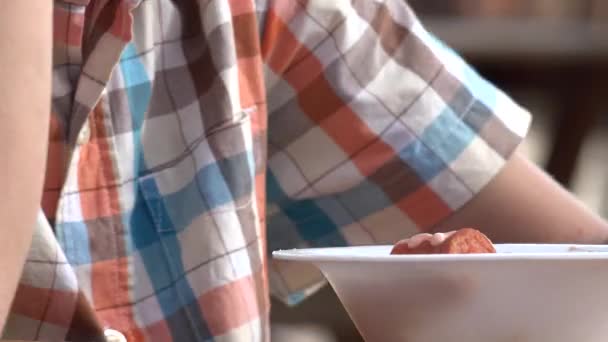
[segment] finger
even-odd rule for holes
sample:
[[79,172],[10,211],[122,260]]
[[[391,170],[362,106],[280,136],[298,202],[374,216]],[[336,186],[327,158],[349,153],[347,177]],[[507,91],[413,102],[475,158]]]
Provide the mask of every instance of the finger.
[[452,232],[442,233],[437,233],[433,234],[431,239],[430,240],[431,245],[433,246],[437,246],[443,243],[447,239],[453,235],[456,231],[450,231]]
[[407,244],[409,248],[415,248],[419,246],[422,242],[428,241],[432,239],[433,235],[432,235],[428,233],[420,233],[422,234],[417,234],[407,239]]

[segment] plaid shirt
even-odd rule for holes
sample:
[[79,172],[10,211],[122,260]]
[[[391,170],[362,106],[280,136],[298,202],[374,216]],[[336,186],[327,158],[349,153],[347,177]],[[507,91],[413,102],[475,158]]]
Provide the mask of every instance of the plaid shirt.
[[129,341],[268,341],[269,292],[295,304],[323,285],[323,276],[309,266],[268,260],[269,251],[281,248],[384,244],[429,228],[463,206],[493,178],[526,134],[530,115],[478,75],[454,53],[425,31],[404,0],[228,0],[56,0],[54,10],[54,63],[51,126],[47,177],[39,224],[3,337],[26,340],[103,340],[104,333],[120,332]]

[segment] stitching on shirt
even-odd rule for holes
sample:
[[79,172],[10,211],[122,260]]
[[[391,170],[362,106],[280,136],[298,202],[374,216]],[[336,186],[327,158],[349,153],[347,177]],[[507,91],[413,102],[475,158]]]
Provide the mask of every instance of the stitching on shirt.
[[169,232],[174,230],[164,228],[163,223],[162,215],[160,214],[163,207],[162,201],[161,197],[157,195],[152,191],[146,190],[146,182],[154,182],[156,185],[156,180],[152,174],[138,181],[139,185],[139,189],[142,193],[149,212],[156,227],[159,232]]
[[[156,178],[163,173],[173,169],[175,166],[185,158],[192,155],[192,151],[205,139],[200,139],[199,141],[192,144],[190,146],[196,145],[183,154],[181,159],[177,160],[171,165],[150,173],[138,178],[138,182],[142,185],[139,190],[144,194],[144,198],[147,204],[153,220],[159,232],[165,233],[179,231],[170,223],[166,228],[164,224],[166,221],[160,211],[163,210],[163,198],[152,192],[147,190],[143,182],[149,181],[156,182]],[[209,137],[227,129],[240,126],[250,119],[251,114],[255,113],[258,109],[257,104],[241,109],[231,120],[227,120],[209,128],[202,138]],[[205,214],[214,215],[212,214],[231,212],[242,210],[250,207],[253,202],[253,195],[247,196],[247,200],[237,205],[238,199],[234,198],[232,200],[233,206],[223,207],[215,209],[210,208]],[[205,199],[201,198],[206,203]]]
[[[108,110],[105,105],[107,105],[107,97],[105,97],[105,91],[102,90],[98,104],[101,109],[101,113],[96,112],[95,109],[89,114],[81,130],[87,128],[86,126],[88,123],[89,134],[97,136],[103,129],[105,135],[112,136],[112,128],[104,124],[105,114]],[[114,264],[117,269],[121,269],[120,260],[123,256],[119,255],[121,241],[119,241],[119,235],[115,224],[110,224],[110,226],[114,251],[112,251]],[[103,175],[110,173],[113,178],[116,174],[112,166],[115,163],[111,160],[109,168],[105,162],[100,162],[100,170]],[[120,272],[112,272],[115,289],[121,289]],[[107,200],[107,205],[111,207],[111,199],[112,195],[109,193],[110,189],[104,189],[102,196],[104,196]],[[107,141],[108,147],[107,151],[111,150],[113,146],[111,141]],[[101,119],[101,123],[97,121]]]
[[[164,208],[164,201],[162,196],[158,196],[152,191],[146,189],[144,182],[156,182],[156,178],[159,174],[172,169],[171,168],[165,169],[157,173],[149,175],[144,178],[139,180],[140,186],[140,190],[143,194],[144,199],[148,207],[150,213],[158,231],[163,233],[180,231],[173,226],[170,221],[168,226],[165,226],[166,221],[161,213]],[[235,198],[232,200],[233,205],[223,206],[213,209],[209,208],[207,211],[202,213],[203,214],[211,215],[238,211],[250,208],[254,201],[255,194],[247,195],[247,199],[243,202]]]
[[[235,127],[237,127],[246,122],[246,119],[238,123],[235,122],[231,125],[226,125],[219,127],[221,125],[216,125],[213,132],[205,132],[186,146],[184,150],[171,160],[152,167],[134,177],[128,178],[122,181],[113,183],[108,185],[86,188],[70,191],[62,191],[62,188],[45,188],[43,192],[62,192],[61,198],[71,195],[111,188],[120,187],[165,170],[173,167],[191,154],[201,143],[215,135],[220,133],[225,130]],[[258,105],[265,103],[263,102],[259,102],[255,105],[247,108],[258,108]]]
[[161,214],[161,210],[163,210],[163,206],[160,199],[154,199],[151,203],[154,208],[152,208],[152,215],[159,232],[169,232],[175,230],[171,228],[165,228],[163,220],[163,215]]
[[168,232],[175,230],[171,228],[165,228],[163,219],[163,215],[161,214],[161,210],[163,210],[164,205],[163,207],[161,200],[156,198],[153,202],[156,210],[154,210],[154,219],[158,228],[159,231]]

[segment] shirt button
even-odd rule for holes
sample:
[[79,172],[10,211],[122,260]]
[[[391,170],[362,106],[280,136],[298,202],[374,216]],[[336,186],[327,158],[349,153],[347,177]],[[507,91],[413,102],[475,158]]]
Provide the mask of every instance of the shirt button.
[[81,129],[78,136],[77,140],[77,144],[80,145],[82,145],[88,143],[90,138],[90,129],[88,123],[85,123]]
[[123,334],[116,330],[112,329],[104,329],[104,334],[106,342],[127,342],[126,338]]

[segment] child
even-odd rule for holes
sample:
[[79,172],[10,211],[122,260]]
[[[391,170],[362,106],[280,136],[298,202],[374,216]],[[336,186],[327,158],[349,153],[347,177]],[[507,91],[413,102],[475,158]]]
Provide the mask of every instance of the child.
[[[279,263],[266,258],[270,250],[292,247],[390,243],[419,231],[443,231],[465,226],[478,227],[496,241],[560,241],[604,243],[607,225],[515,151],[528,129],[529,114],[481,78],[456,55],[427,33],[403,0],[365,1],[235,1],[55,0],[51,30],[51,4],[47,1],[3,2],[0,6],[0,43],[1,77],[0,153],[6,165],[0,176],[6,198],[0,207],[5,236],[10,236],[0,259],[5,276],[0,289],[0,320],[5,321],[4,338],[27,340],[118,341],[268,341],[269,292],[293,304],[322,285],[321,275],[301,265]],[[43,216],[32,233],[43,174],[43,150],[49,151],[42,202]],[[50,122],[50,135],[43,134]]]

